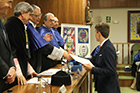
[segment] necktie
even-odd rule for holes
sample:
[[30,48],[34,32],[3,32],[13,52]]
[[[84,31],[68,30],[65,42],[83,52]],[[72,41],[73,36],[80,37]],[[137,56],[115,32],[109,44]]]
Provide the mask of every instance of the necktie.
[[26,49],[30,48],[29,47],[28,42],[28,38],[27,31],[25,30],[26,42]]
[[26,30],[23,31],[25,31],[26,43],[27,54],[26,54],[28,58],[31,58],[31,56],[30,52],[28,39],[28,35]]
[[99,48],[99,52],[101,48],[101,47],[100,45]]

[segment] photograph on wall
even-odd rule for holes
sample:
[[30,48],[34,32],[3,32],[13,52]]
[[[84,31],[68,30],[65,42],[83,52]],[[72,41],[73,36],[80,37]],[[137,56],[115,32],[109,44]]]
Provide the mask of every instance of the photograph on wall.
[[79,55],[83,57],[87,56],[89,52],[89,48],[88,45],[79,45]]
[[65,41],[65,46],[63,47],[67,50],[72,52],[77,55],[85,57],[90,57],[90,26],[85,25],[71,24],[61,24],[61,35]]
[[89,33],[88,28],[78,28],[78,43],[89,43]]
[[138,42],[136,43],[140,42],[140,11],[128,11],[128,42],[133,43],[135,43]]
[[73,52],[74,54],[75,52],[75,27],[63,27],[63,38],[65,41],[65,45],[64,45],[66,50],[69,51]]

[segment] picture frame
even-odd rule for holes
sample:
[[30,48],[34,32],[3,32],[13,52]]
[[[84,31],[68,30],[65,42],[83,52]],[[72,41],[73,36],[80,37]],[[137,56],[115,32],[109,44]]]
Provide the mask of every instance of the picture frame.
[[140,43],[140,11],[128,11],[128,42],[131,43]]
[[73,24],[68,24],[62,23],[61,26],[61,35],[65,41],[65,45],[64,45],[66,50],[69,51],[70,51],[77,55],[84,57],[90,57],[90,26],[85,25]]

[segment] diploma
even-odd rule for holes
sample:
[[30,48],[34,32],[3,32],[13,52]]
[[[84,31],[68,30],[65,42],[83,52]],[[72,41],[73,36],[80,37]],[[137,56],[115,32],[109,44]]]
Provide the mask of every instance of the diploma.
[[89,64],[93,66],[94,68],[94,65],[87,59],[80,57],[70,54],[71,57],[76,61],[82,64]]

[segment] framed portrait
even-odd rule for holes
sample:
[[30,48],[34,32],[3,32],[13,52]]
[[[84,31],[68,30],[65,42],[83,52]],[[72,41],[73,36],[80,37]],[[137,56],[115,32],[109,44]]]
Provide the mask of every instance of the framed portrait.
[[140,43],[140,11],[128,11],[128,42],[131,43]]

